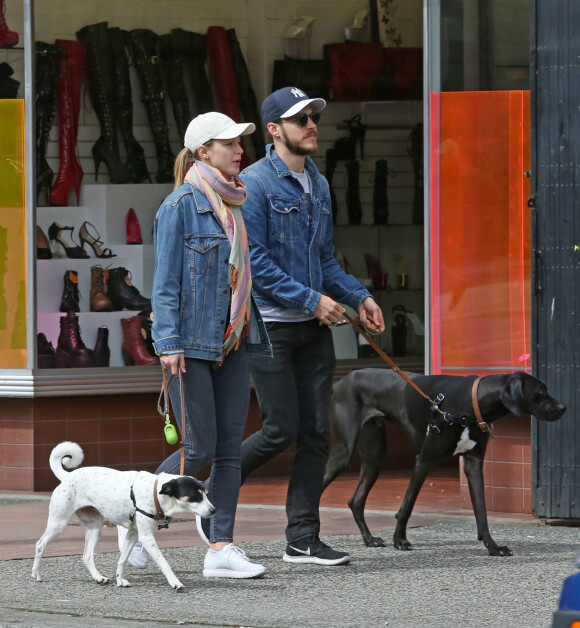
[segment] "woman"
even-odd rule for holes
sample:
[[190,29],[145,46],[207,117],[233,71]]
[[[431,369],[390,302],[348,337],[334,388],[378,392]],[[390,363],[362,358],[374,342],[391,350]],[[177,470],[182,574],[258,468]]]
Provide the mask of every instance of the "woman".
[[[204,563],[204,577],[256,578],[265,572],[265,566],[251,563],[242,550],[233,545],[233,531],[240,484],[240,450],[249,404],[250,389],[247,352],[271,354],[271,348],[264,325],[252,297],[248,242],[240,207],[246,197],[246,187],[237,177],[243,152],[241,136],[254,132],[255,124],[237,123],[221,113],[211,112],[197,116],[189,125],[185,135],[185,147],[178,156],[175,168],[176,188],[159,208],[154,225],[154,243],[156,259],[152,296],[154,345],[163,366],[175,376],[182,375],[186,411],[185,474],[195,475],[205,463],[213,461],[208,487],[210,500],[216,508],[216,514],[209,522],[209,548]],[[175,450],[156,471],[179,474],[180,452]],[[173,377],[170,386],[170,394],[176,418],[180,416],[179,377]]]

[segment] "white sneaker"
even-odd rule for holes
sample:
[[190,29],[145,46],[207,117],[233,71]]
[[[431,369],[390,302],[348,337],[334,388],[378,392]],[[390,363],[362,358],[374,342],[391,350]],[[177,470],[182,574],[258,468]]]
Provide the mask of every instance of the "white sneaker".
[[[140,541],[137,541],[131,552],[131,553],[128,559],[128,563],[136,568],[143,569],[147,567],[149,559],[148,553],[145,549]],[[119,549],[122,550],[128,531],[124,526],[117,526],[118,532],[118,541]]]
[[210,543],[209,540],[203,529],[202,522],[202,518],[198,515],[196,515],[196,527],[199,535],[203,542],[204,541],[209,547]]
[[262,575],[266,572],[266,568],[262,565],[252,563],[243,551],[231,543],[219,551],[208,550],[204,560],[204,568],[203,573],[204,577],[249,578],[254,578]]

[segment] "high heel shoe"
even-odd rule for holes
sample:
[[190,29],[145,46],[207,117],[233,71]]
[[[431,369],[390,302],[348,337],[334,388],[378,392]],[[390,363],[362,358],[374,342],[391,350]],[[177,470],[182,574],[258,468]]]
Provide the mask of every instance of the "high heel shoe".
[[[89,244],[91,246],[96,257],[101,258],[111,258],[115,256],[112,252],[110,248],[106,248],[102,249],[101,246],[103,243],[98,232],[92,223],[85,221],[81,226],[79,230],[79,235],[83,252],[85,243]],[[88,231],[88,227],[92,228],[96,234],[96,237],[92,236]]]
[[[48,236],[51,242],[56,242],[62,246],[68,258],[79,259],[89,258],[89,256],[81,246],[76,245],[72,237],[73,229],[75,228],[66,226],[64,227],[54,221],[50,226]],[[73,242],[74,246],[69,246],[62,236],[63,231],[71,231],[71,239]]]
[[364,256],[367,267],[368,276],[372,279],[373,288],[376,290],[387,289],[388,273],[384,272],[379,261],[369,254],[365,254]]
[[37,259],[52,259],[52,254],[48,238],[40,226],[37,225],[36,230],[36,241]]
[[112,147],[108,145],[105,139],[99,138],[92,148],[95,171],[95,181],[97,181],[101,162],[105,164],[111,183],[129,183],[131,180],[131,174],[129,168],[123,164],[116,150]]

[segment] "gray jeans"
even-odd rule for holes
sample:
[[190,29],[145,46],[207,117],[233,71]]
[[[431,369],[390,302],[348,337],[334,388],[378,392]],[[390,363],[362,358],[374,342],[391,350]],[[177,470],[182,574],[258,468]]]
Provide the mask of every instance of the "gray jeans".
[[[228,354],[221,367],[214,369],[209,361],[186,358],[186,371],[183,375],[184,396],[186,412],[185,459],[185,474],[194,475],[207,463],[213,461],[210,478],[207,484],[209,498],[216,509],[216,514],[210,519],[209,542],[232,542],[240,484],[241,443],[249,405],[250,388],[246,344],[241,342],[240,348]],[[170,384],[170,397],[177,424],[181,431],[181,416],[179,386],[179,379],[174,377]],[[161,464],[156,472],[179,474],[180,464],[180,450],[178,449]]]

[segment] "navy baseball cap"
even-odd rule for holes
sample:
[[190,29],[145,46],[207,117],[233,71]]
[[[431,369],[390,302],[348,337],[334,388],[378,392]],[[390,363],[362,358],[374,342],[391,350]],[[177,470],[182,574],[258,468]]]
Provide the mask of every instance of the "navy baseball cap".
[[326,104],[326,100],[319,98],[309,98],[305,92],[295,87],[286,87],[277,90],[269,95],[264,101],[261,108],[262,118],[265,127],[269,122],[275,122],[282,118],[288,118],[297,114],[310,104],[314,112],[318,112],[325,108]]

